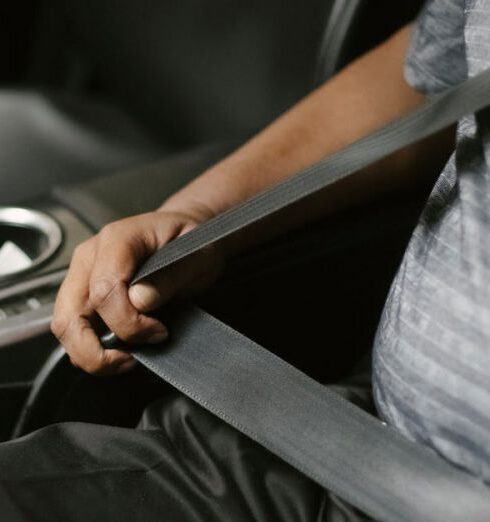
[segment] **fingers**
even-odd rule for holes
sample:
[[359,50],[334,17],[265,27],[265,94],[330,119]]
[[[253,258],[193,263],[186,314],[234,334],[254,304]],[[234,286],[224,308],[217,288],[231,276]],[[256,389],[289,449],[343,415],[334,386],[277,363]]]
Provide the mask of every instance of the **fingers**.
[[115,333],[119,338],[128,343],[158,343],[163,341],[169,336],[166,327],[156,319],[148,317],[140,313],[131,303],[129,299],[127,285],[121,281],[99,280],[95,283],[91,284],[90,297],[90,302],[94,309],[102,319],[109,329]]
[[119,221],[104,228],[99,234],[76,249],[66,278],[61,287],[56,301],[52,327],[52,331],[61,342],[75,365],[91,373],[118,373],[128,369],[136,363],[127,352],[116,350],[105,350],[100,343],[94,325],[101,319],[119,338],[128,343],[160,343],[169,336],[166,327],[156,319],[144,315],[192,286],[198,287],[206,279],[206,275],[213,274],[211,249],[205,250],[145,281],[128,288],[134,273],[141,262],[163,244],[194,227],[195,223],[183,214],[155,212]]
[[182,280],[186,274],[181,270],[171,267],[134,285],[129,288],[128,296],[133,307],[144,314],[152,311],[166,303],[174,296],[182,284]]
[[165,326],[155,319],[141,314],[132,304],[128,296],[128,284],[136,268],[147,255],[148,246],[143,240],[141,235],[132,236],[131,227],[121,222],[123,226],[114,226],[105,229],[98,243],[93,268],[90,276],[89,289],[89,301],[92,307],[102,319],[107,326],[122,340],[129,343],[159,343],[166,339],[168,335]]
[[55,305],[51,328],[54,334],[60,341],[70,358],[73,364],[90,373],[98,374],[105,373],[117,373],[128,370],[134,363],[129,353],[113,350],[104,350],[98,341],[89,319],[93,313],[88,303],[88,283],[91,267],[91,259],[93,259],[94,244],[90,241],[83,244],[76,249],[68,274],[60,289]]
[[[221,264],[215,259],[211,249],[205,249],[171,266],[131,286],[128,291],[129,299],[133,307],[142,313],[148,313],[168,302],[178,294],[184,294],[191,288],[197,290],[206,285],[221,268]],[[205,280],[201,281],[205,275]]]
[[104,375],[121,373],[129,369],[134,366],[135,362],[130,354],[117,350],[107,350],[102,347],[88,319],[83,317],[78,317],[72,320],[61,339],[66,351],[74,365],[93,375]]

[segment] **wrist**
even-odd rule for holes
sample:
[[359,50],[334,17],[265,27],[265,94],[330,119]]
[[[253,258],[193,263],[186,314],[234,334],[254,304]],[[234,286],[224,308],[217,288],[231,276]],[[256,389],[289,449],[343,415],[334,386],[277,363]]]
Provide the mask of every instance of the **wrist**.
[[[215,217],[218,213],[211,209],[211,207],[200,201],[185,197],[177,193],[162,203],[156,212],[176,214],[183,216],[192,222],[192,226],[198,226]],[[219,241],[212,246],[214,254],[219,262],[224,264],[228,258],[226,245],[226,241]]]
[[164,201],[157,211],[160,212],[176,213],[188,216],[189,218],[197,223],[203,223],[215,217],[216,213],[211,208],[211,207],[200,201],[194,199],[179,197],[179,193]]

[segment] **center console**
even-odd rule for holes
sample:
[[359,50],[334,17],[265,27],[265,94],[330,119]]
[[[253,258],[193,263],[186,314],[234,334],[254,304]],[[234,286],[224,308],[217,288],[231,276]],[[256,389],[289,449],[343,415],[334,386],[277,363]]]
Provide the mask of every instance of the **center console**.
[[[51,348],[48,342],[41,342],[43,335],[48,333],[55,299],[60,285],[66,274],[72,253],[76,245],[90,237],[93,233],[83,222],[70,211],[52,200],[46,198],[26,207],[0,207],[0,383],[31,379],[37,370],[39,361]],[[23,347],[27,347],[36,338],[35,347],[29,346],[29,356],[23,357]],[[10,354],[15,351],[15,357]]]
[[[94,179],[88,182],[55,188],[46,198],[27,203],[21,207],[0,207],[0,441],[26,433],[50,423],[66,420],[88,420],[92,422],[112,422],[118,425],[136,422],[141,412],[141,402],[147,396],[142,392],[150,386],[148,376],[135,385],[138,373],[118,379],[91,379],[71,366],[50,331],[50,324],[57,292],[66,274],[75,246],[86,240],[107,223],[123,217],[148,211],[157,207],[165,197],[170,195],[225,154],[231,145],[217,145],[168,158],[159,163]],[[73,390],[88,379],[91,385],[80,394],[85,398],[72,407],[69,389],[78,397]],[[92,401],[87,398],[95,393],[96,398]],[[120,397],[125,393],[129,394],[122,402]],[[131,385],[127,385],[125,379],[131,380]],[[105,400],[107,407],[101,406]]]

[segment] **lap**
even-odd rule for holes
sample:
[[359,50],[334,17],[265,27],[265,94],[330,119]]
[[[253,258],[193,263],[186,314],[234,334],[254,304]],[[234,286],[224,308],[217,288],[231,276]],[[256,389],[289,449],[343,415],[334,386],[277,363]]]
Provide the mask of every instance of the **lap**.
[[[21,520],[40,521],[116,520],[120,522],[138,520],[205,521],[278,520],[362,520],[362,515],[238,432],[178,393],[173,391],[146,408],[138,426],[132,429],[83,423],[63,423],[46,427],[20,439],[0,445],[0,512],[6,522]],[[246,333],[248,324],[240,324],[240,320],[260,325],[251,333],[264,345],[284,346],[286,354],[304,363],[303,370],[323,368],[315,377],[322,378],[338,365],[329,352],[316,349],[310,365],[303,349],[298,354],[297,345],[318,347],[316,340],[325,338],[325,322],[312,320],[308,307],[303,306],[313,287],[323,297],[321,314],[329,317],[328,337],[330,344],[347,348],[357,343],[348,336],[356,330],[338,326],[350,321],[336,301],[324,304],[325,293],[319,282],[332,293],[336,280],[341,289],[338,293],[351,305],[352,299],[345,282],[352,282],[356,273],[341,262],[342,271],[334,271],[330,262],[327,276],[308,285],[299,277],[297,267],[291,280],[279,271],[276,281],[267,271],[251,285],[249,276],[243,283],[225,287],[214,300],[224,304],[225,322],[238,323]],[[354,378],[345,386],[337,387],[338,392],[369,408],[368,380]],[[294,324],[295,328],[274,341],[283,324]],[[354,280],[352,293],[359,309],[360,286]],[[250,306],[250,296],[254,297],[252,286],[256,288],[259,297]],[[373,298],[366,298],[366,308],[373,309]],[[291,290],[294,283],[299,287],[297,294]],[[300,272],[309,275],[315,271],[305,269]],[[357,344],[366,346],[364,336]],[[317,325],[317,331],[311,328],[312,323]],[[340,375],[338,368],[331,374]]]
[[340,500],[329,494],[291,467],[178,392],[172,392],[147,407],[136,429],[121,428],[82,423],[63,423],[47,427],[25,437],[0,445],[0,510],[11,514],[6,522],[21,520],[37,521],[102,520],[132,521],[137,520],[205,521],[356,520],[361,516]]

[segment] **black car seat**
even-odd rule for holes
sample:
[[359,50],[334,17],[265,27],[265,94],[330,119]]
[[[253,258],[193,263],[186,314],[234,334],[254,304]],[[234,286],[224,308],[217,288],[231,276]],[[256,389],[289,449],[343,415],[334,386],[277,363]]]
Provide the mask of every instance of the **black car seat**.
[[[279,0],[268,2],[216,2],[206,5],[194,0],[166,1],[147,0],[143,2],[106,0],[81,2],[70,0],[55,0],[39,6],[31,57],[22,82],[0,92],[0,204],[11,203],[45,192],[50,185],[71,180],[86,180],[96,175],[153,160],[177,149],[201,143],[245,136],[268,121],[302,95],[311,86],[316,52],[330,1],[311,0],[307,9],[297,0],[284,7]],[[295,29],[303,36],[299,42],[288,40],[288,34]]]
[[84,179],[131,165],[149,161],[179,148],[244,137],[266,124],[312,88],[319,45],[323,37],[321,78],[328,76],[358,53],[382,39],[416,12],[419,2],[371,2],[360,0],[259,1],[242,0],[231,3],[221,0],[210,5],[194,0],[157,1],[105,0],[78,2],[71,0],[56,0],[44,4],[39,2],[30,60],[18,89],[0,90],[0,204],[11,203],[37,195],[56,183]]
[[143,162],[161,155],[165,149],[155,142],[148,133],[138,127],[123,113],[110,105],[64,95],[54,96],[37,92],[3,91],[0,96],[0,204],[9,204],[44,193],[50,185],[71,179],[86,180],[93,176],[129,165]]

